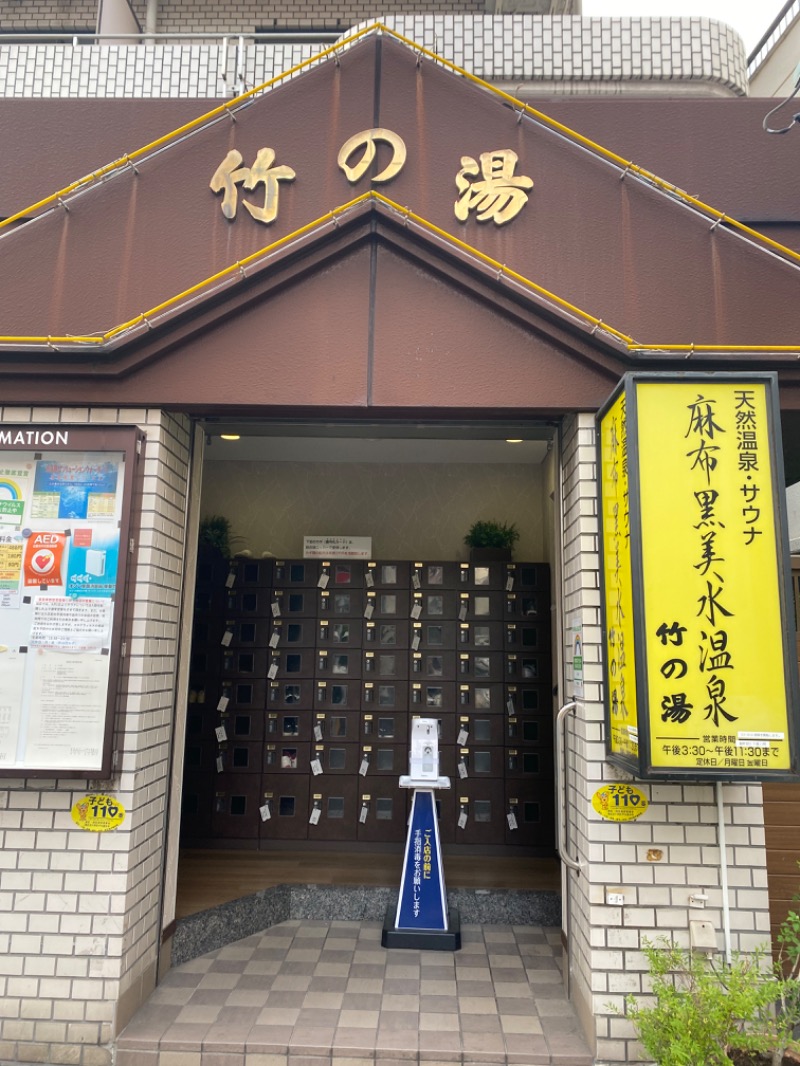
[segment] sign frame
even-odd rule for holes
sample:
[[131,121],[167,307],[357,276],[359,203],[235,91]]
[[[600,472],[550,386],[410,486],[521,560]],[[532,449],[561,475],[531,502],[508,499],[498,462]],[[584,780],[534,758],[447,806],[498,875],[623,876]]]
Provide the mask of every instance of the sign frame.
[[[118,457],[122,476],[122,489],[114,489],[116,518],[106,522],[108,529],[118,533],[116,549],[109,557],[113,568],[113,589],[108,581],[102,594],[110,601],[110,638],[101,655],[108,658],[104,706],[95,723],[99,757],[91,762],[79,756],[73,765],[54,764],[46,759],[25,761],[25,737],[15,743],[18,754],[22,745],[22,757],[12,765],[0,765],[0,778],[108,779],[112,773],[114,724],[118,696],[124,629],[127,619],[127,589],[131,568],[130,534],[135,493],[140,492],[138,461],[146,435],[135,426],[97,425],[62,423],[15,424],[0,424],[0,457],[20,462],[13,457],[26,453],[32,466],[41,461],[68,463],[88,454],[93,456],[112,455]],[[30,518],[34,504],[28,506],[28,522],[60,523],[71,529],[63,541],[72,537],[71,528],[76,522],[90,525],[93,520],[88,514],[72,520],[64,517]],[[86,563],[87,581],[104,572],[107,553],[99,551]],[[18,718],[17,729],[28,728],[32,708],[21,701],[12,711]],[[75,589],[68,593],[69,579],[61,581],[67,598],[74,597],[80,603],[80,593]],[[108,486],[100,484],[101,493],[108,496]],[[23,567],[22,582],[28,581]],[[36,490],[31,486],[31,502]],[[58,487],[51,484],[46,487],[51,490]]]
[[[596,416],[596,445],[598,480],[598,506],[606,761],[642,780],[667,781],[685,780],[734,782],[776,780],[798,780],[798,737],[800,733],[800,702],[792,602],[791,571],[782,450],[780,446],[780,415],[777,373],[771,372],[634,372],[626,373]],[[641,456],[638,425],[639,411],[638,385],[673,384],[741,386],[758,385],[763,389],[771,483],[772,531],[775,566],[774,592],[780,610],[780,639],[788,764],[785,768],[654,765],[652,719],[659,710],[648,708],[648,658],[646,638],[645,573],[643,533]],[[620,751],[613,731],[609,644],[610,620],[605,513],[603,444],[615,406],[621,399],[624,406],[626,466],[628,501],[632,623],[635,727],[630,732],[638,741],[636,753]]]

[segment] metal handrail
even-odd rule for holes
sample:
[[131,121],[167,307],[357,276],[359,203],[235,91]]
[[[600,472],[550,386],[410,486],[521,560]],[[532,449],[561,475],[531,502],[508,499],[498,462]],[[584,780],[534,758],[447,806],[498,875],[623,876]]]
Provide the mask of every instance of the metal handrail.
[[565,744],[562,735],[562,727],[567,714],[575,710],[578,705],[577,701],[573,700],[563,705],[558,712],[556,727],[556,755],[558,786],[557,790],[558,804],[557,845],[560,858],[569,868],[579,873],[585,864],[570,857],[566,852],[563,839],[564,833],[564,794],[566,790],[566,764],[564,758]]
[[240,33],[235,31],[221,32],[183,32],[179,31],[148,33],[143,30],[137,33],[100,33],[93,31],[73,32],[69,31],[31,32],[21,30],[15,33],[0,33],[0,44],[58,43],[63,44],[96,44],[105,41],[112,43],[126,42],[146,44],[175,41],[211,41],[223,42],[239,37],[259,43],[288,44],[334,43],[343,35],[343,31],[312,31],[258,32],[244,31]]

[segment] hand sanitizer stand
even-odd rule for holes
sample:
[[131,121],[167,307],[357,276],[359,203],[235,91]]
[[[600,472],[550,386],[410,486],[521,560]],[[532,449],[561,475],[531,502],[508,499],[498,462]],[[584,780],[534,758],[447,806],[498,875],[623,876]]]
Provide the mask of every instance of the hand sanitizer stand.
[[414,789],[397,908],[387,910],[381,941],[383,947],[454,951],[461,948],[460,918],[457,910],[448,910],[435,799],[435,789],[451,787],[449,778],[439,776],[438,729],[435,719],[413,719],[412,729],[409,776],[400,776],[400,787]]

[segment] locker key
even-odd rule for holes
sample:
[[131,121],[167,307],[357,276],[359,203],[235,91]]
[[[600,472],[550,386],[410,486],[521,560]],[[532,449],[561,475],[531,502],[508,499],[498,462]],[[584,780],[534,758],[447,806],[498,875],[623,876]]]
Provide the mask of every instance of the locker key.
[[457,824],[458,824],[458,828],[463,829],[466,827],[468,819],[468,797],[460,797],[460,811]]
[[259,813],[263,822],[271,819],[271,814],[270,799],[266,798],[264,803],[259,809]]
[[514,799],[509,799],[509,809],[506,816],[509,828],[511,831],[518,829],[518,823],[516,815],[518,804],[518,800]]
[[309,823],[316,826],[319,822],[321,814],[320,802],[322,797],[321,794],[315,794],[313,798],[313,807],[309,817]]
[[364,795],[362,798],[362,804],[359,815],[359,824],[366,824],[368,813],[370,796]]

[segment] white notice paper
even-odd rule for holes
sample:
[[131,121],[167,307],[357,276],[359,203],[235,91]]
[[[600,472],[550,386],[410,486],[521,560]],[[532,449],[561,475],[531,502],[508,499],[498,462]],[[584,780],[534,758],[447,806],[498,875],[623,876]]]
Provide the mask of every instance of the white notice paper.
[[98,652],[110,645],[113,602],[110,598],[39,596],[34,599],[33,618],[29,643],[30,647],[46,647],[74,653],[89,652]]
[[51,768],[99,768],[101,764],[110,659],[108,655],[64,651],[39,648],[32,658],[34,673],[31,695],[27,750],[24,758],[28,765],[42,765]]
[[15,764],[22,706],[24,673],[27,656],[16,651],[6,650],[0,654],[0,766],[9,766]]

